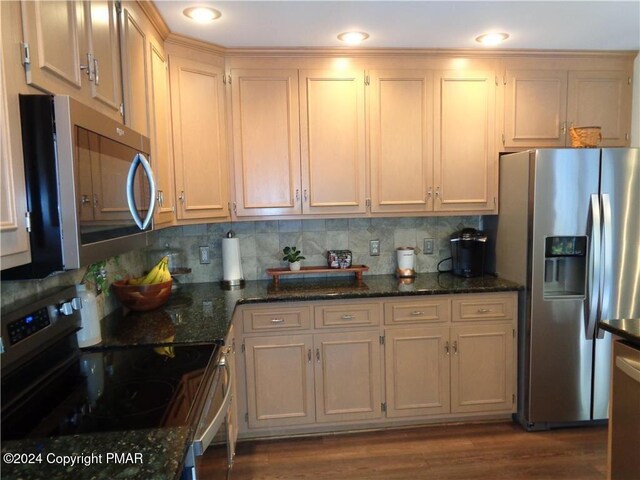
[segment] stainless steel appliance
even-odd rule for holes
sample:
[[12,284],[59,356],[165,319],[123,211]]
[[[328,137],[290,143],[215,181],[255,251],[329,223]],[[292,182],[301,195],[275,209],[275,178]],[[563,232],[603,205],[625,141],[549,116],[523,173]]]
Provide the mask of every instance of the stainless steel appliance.
[[[128,348],[96,348],[79,350],[75,333],[80,325],[80,305],[74,286],[41,293],[3,309],[1,319],[2,365],[1,430],[2,442],[31,438],[42,438],[110,431],[172,427],[189,425],[195,433],[191,445],[185,450],[183,478],[196,479],[194,458],[204,452],[221,426],[228,422],[228,411],[233,389],[233,373],[228,355],[231,347],[216,344],[178,345],[169,347],[139,346]],[[225,471],[233,459],[233,450],[228,450]]]
[[487,241],[487,237],[484,233],[473,228],[465,228],[460,231],[453,233],[450,238],[451,249],[452,271],[454,275],[465,277],[473,277],[482,276],[484,272],[485,262],[485,254]]
[[150,141],[144,136],[66,96],[36,95],[20,95],[20,105],[32,264],[2,271],[2,279],[41,278],[55,271],[76,268],[147,245],[145,231],[151,230],[157,192],[149,161]]
[[500,160],[500,211],[495,228],[496,274],[525,285],[520,308],[519,419],[529,429],[546,428],[555,425],[607,419],[610,376],[611,336],[596,326],[600,318],[639,318],[640,311],[640,149],[540,149],[502,156]]

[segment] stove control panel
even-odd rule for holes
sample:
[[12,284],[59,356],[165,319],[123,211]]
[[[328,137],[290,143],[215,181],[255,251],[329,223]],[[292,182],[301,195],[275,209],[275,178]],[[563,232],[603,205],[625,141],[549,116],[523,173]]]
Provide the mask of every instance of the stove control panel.
[[7,324],[7,329],[9,337],[9,342],[11,346],[19,342],[41,330],[47,327],[52,323],[49,314],[48,309],[44,307],[19,319]]

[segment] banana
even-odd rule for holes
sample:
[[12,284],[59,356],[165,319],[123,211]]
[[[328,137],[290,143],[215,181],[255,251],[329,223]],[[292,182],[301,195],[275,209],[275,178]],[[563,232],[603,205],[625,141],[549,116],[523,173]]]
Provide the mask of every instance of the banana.
[[169,271],[166,268],[168,264],[168,257],[166,256],[159,261],[143,279],[139,284],[146,285],[160,283],[167,280],[162,279],[166,278],[163,272],[166,270]]
[[166,356],[170,358],[174,358],[175,357],[174,348],[173,346],[163,346],[161,347],[156,347],[154,348],[154,352],[162,356]]

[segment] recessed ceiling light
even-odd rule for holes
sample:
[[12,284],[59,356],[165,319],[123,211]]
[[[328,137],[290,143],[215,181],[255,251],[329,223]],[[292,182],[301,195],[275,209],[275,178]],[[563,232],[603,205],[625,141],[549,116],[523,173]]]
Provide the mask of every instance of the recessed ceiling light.
[[368,38],[369,38],[369,34],[365,32],[343,32],[337,36],[338,39],[346,43],[351,45],[355,45],[360,43]]
[[487,33],[476,37],[476,41],[484,45],[491,46],[498,45],[510,37],[507,33]]
[[183,9],[183,14],[189,18],[197,22],[202,23],[213,21],[221,16],[221,12],[212,8],[208,7],[197,6],[195,7],[190,7],[184,10]]

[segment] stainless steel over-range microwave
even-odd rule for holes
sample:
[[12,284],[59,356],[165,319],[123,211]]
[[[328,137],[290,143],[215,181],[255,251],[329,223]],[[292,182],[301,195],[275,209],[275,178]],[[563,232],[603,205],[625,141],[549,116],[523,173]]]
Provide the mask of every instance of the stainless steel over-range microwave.
[[55,271],[78,268],[146,245],[146,232],[152,228],[152,219],[156,201],[156,187],[149,161],[150,143],[148,138],[67,96],[51,95],[20,95],[20,108],[32,263],[2,271],[2,279],[41,278]]

